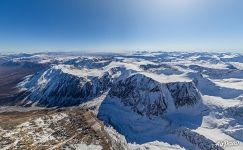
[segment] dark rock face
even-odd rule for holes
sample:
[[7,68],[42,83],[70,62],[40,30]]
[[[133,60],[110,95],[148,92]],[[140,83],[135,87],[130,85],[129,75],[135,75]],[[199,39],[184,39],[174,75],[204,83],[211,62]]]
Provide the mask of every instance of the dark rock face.
[[196,146],[201,150],[222,150],[224,149],[211,140],[202,135],[199,134],[187,128],[180,128],[174,131],[176,135],[177,135],[185,139],[191,143]]
[[[174,107],[177,109],[181,107],[193,106],[201,101],[201,95],[192,82],[184,82],[166,83],[161,83],[154,80],[141,74],[136,74],[131,76],[124,80],[118,82],[113,85],[109,93],[109,97],[116,97],[120,99],[123,104],[127,106],[131,106],[132,110],[142,115],[151,116],[159,116],[165,113],[168,107]],[[172,104],[175,106],[168,106]]]
[[153,69],[156,68],[154,69],[159,68],[169,68],[170,70],[171,66],[167,64],[148,64],[146,65],[140,65],[141,68],[145,70]]
[[166,102],[165,104],[166,97],[163,92],[161,92],[163,87],[159,83],[155,81],[150,78],[146,77],[143,75],[134,75],[124,80],[126,81],[120,81],[112,86],[110,93],[111,96],[115,96],[121,99],[121,100],[124,104],[128,106],[132,106],[132,109],[139,114],[148,116],[152,115],[156,116],[161,115],[163,114],[167,107]]
[[201,97],[199,93],[199,92],[195,86],[192,82],[184,83],[180,82],[182,83],[169,83],[167,84],[167,88],[168,88],[171,94],[171,95],[175,101],[175,104],[176,108],[186,106],[186,105],[191,106],[199,102],[201,98],[199,97]]
[[111,62],[112,61],[108,58],[102,57],[100,58],[77,58],[66,61],[65,64],[74,65],[75,67],[82,68],[87,68],[91,69],[96,68],[101,68],[110,64]]

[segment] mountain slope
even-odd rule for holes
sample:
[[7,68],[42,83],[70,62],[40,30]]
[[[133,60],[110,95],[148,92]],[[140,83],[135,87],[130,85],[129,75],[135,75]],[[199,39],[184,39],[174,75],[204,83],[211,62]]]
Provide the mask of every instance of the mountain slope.
[[43,72],[40,72],[25,80],[21,85],[25,88],[23,92],[26,97],[23,103],[25,105],[29,105],[34,103],[38,105],[51,107],[54,106],[70,106],[79,104],[97,96],[101,94],[106,91],[111,84],[111,79],[108,73],[106,73],[101,76],[96,76],[88,78],[87,77],[77,76],[68,73],[64,71],[62,67],[58,66],[55,66]]
[[160,116],[167,112],[171,112],[185,108],[184,111],[190,111],[192,107],[196,107],[201,104],[202,100],[200,93],[192,82],[183,82],[165,83],[161,83],[152,79],[152,78],[146,76],[142,74],[136,74],[129,77],[124,80],[119,81],[112,86],[108,95],[110,98],[115,97],[119,98],[122,103],[126,106],[131,106],[132,110],[142,115],[151,116]]

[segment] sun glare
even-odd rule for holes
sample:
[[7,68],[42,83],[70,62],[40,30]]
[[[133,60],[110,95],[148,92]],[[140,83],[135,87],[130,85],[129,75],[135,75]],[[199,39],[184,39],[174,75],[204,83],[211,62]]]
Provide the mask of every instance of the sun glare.
[[196,5],[197,0],[162,0],[161,2],[163,6],[163,8],[167,10],[181,13],[184,12],[189,12],[189,11],[194,9]]

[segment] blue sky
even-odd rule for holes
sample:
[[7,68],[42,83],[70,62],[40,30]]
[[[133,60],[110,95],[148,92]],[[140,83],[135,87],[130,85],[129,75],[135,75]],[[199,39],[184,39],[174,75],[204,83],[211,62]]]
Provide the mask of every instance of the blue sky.
[[28,51],[32,52],[39,51],[102,51],[145,50],[176,50],[193,51],[197,50],[208,51],[243,51],[243,1],[239,0],[0,0],[0,52]]

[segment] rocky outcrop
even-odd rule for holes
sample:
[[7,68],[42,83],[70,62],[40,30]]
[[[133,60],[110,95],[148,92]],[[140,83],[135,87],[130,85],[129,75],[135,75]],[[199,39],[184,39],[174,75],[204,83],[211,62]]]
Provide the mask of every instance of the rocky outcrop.
[[166,84],[170,92],[172,97],[173,97],[176,108],[177,108],[185,106],[192,106],[198,103],[201,99],[200,93],[199,92],[195,86],[193,82],[186,82],[188,83],[182,82],[177,82],[175,83],[170,83]]
[[123,81],[123,80],[120,81],[113,85],[111,89],[109,94],[111,97],[115,96],[121,99],[122,102],[127,106],[131,106],[134,111],[142,115],[148,115],[146,116],[155,115],[159,115],[163,114],[167,107],[166,100],[168,96],[168,91],[164,86],[152,79],[140,74],[138,74],[130,77]]
[[76,67],[81,68],[86,68],[90,69],[97,68],[101,68],[110,64],[111,62],[111,58],[102,57],[92,58],[81,57],[73,59],[72,59],[65,62],[64,64],[73,65]]
[[109,93],[109,97],[115,97],[119,98],[122,103],[126,106],[131,106],[132,110],[142,115],[151,116],[158,116],[162,115],[167,111],[175,109],[179,109],[183,107],[192,107],[197,104],[201,102],[201,95],[192,82],[183,82],[165,83],[161,83],[141,74],[136,74],[129,77],[124,80],[121,80],[114,84],[113,85]]
[[187,128],[180,128],[176,129],[173,133],[186,140],[190,143],[195,146],[201,150],[223,150],[223,148],[221,147],[216,143],[202,135],[199,134]]

